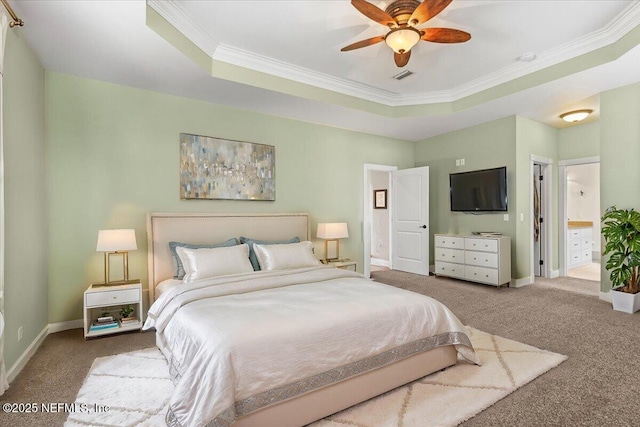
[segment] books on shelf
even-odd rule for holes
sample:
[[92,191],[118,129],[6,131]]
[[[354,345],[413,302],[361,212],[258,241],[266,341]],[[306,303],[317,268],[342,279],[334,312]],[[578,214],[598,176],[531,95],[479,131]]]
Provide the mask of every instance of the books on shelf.
[[123,326],[126,325],[135,324],[139,323],[139,320],[135,317],[130,317],[126,318],[122,318],[120,321],[120,322]]
[[99,331],[119,327],[119,325],[117,321],[113,320],[111,322],[105,321],[99,321],[96,319],[91,326],[90,329],[91,332],[95,331]]

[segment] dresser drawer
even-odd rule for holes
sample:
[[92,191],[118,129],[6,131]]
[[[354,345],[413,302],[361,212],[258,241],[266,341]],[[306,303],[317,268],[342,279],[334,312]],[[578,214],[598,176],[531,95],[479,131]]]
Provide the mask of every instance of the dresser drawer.
[[440,262],[436,261],[435,266],[435,274],[438,275],[448,276],[462,279],[465,278],[465,266],[463,265],[444,262]]
[[498,270],[494,269],[472,266],[465,266],[465,279],[473,281],[497,285],[498,283]]
[[592,235],[592,228],[585,228],[580,230],[580,236],[584,239],[591,239]]
[[578,240],[581,236],[581,231],[578,229],[571,229],[573,230],[568,230],[569,239],[578,238]]
[[583,240],[581,242],[581,246],[583,250],[589,249],[590,250],[591,250],[592,244],[592,242],[590,238],[583,238]]
[[491,239],[485,239],[465,238],[465,249],[468,250],[480,251],[497,252],[498,248],[498,241]]
[[569,264],[570,265],[574,265],[582,262],[582,252],[580,251],[572,251],[571,253],[570,251]]
[[460,237],[453,236],[439,235],[434,236],[435,243],[435,247],[449,248],[458,249],[464,249],[464,238]]
[[582,243],[580,239],[571,239],[569,242],[569,250],[571,251],[580,250],[582,247]]
[[498,254],[496,253],[485,252],[471,251],[465,251],[465,264],[492,268],[498,268]]
[[95,292],[90,292],[86,294],[86,306],[89,307],[115,305],[129,303],[136,303],[140,301],[139,289],[123,289],[121,290]]
[[435,248],[435,260],[440,261],[456,263],[464,263],[465,253],[463,250],[456,249],[442,248]]
[[583,250],[582,252],[581,261],[584,262],[588,262],[592,261],[592,253],[591,249],[587,250]]

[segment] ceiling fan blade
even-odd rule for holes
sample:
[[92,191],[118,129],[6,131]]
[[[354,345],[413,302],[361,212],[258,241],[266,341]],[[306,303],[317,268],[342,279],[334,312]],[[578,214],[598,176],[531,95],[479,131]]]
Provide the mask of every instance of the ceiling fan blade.
[[359,11],[366,16],[371,19],[383,25],[391,27],[397,27],[398,24],[393,17],[386,12],[382,10],[376,6],[364,0],[351,0],[352,5]]
[[394,58],[395,62],[398,67],[403,67],[407,65],[409,61],[411,54],[411,50],[408,51],[401,54],[397,53],[394,52]]
[[440,43],[460,43],[465,42],[471,39],[471,35],[469,33],[459,30],[447,28],[428,28],[426,29],[420,30],[423,34],[421,39],[426,41]]
[[415,10],[408,21],[411,25],[415,26],[423,23],[431,19],[437,15],[443,10],[450,4],[452,0],[424,0]]
[[385,36],[378,36],[376,37],[375,37],[357,42],[342,48],[341,51],[343,52],[361,48],[365,47],[381,42],[385,40]]

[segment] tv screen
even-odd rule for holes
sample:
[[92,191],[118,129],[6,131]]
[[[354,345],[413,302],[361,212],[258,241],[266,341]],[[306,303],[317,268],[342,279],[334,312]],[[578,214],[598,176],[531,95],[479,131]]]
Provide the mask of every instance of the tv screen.
[[474,171],[462,173],[450,174],[450,193],[451,211],[460,212],[478,212],[507,211],[507,204],[508,200],[507,191],[507,182],[506,167]]

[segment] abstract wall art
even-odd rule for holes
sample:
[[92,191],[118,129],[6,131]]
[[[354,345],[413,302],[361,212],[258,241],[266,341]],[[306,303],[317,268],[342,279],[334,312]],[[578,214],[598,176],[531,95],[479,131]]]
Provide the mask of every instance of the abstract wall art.
[[275,201],[275,147],[268,145],[236,141],[212,137],[180,133],[180,199],[210,199]]

